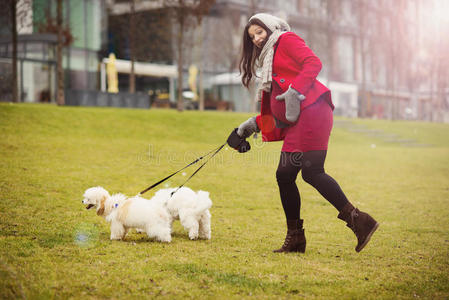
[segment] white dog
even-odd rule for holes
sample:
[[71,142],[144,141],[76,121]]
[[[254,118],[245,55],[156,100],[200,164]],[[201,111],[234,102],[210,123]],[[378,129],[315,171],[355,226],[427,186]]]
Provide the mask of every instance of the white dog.
[[[183,187],[178,190],[172,188],[159,190],[150,200],[151,202],[158,203],[167,210],[171,217],[171,225],[174,220],[179,219],[182,225],[189,233],[189,238],[193,240],[198,238],[207,239],[211,239],[211,215],[209,209],[213,206],[208,192],[202,191],[195,192],[189,188]],[[172,195],[175,190],[177,192]]]
[[95,187],[85,190],[83,204],[87,204],[87,210],[95,206],[98,215],[105,217],[106,220],[111,223],[111,240],[119,240],[124,238],[130,228],[136,228],[144,230],[150,238],[156,238],[156,240],[163,242],[171,242],[171,223],[172,218],[168,213],[166,209],[157,202],[150,201],[139,196],[128,198],[122,194],[115,194],[111,196],[103,187]]

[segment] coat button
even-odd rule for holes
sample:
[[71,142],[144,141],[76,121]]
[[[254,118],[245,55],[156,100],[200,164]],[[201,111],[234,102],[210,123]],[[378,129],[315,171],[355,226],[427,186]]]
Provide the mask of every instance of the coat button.
[[278,75],[275,73],[273,73],[272,76],[275,77]]
[[283,83],[285,82],[285,79],[281,78],[283,79],[280,79],[280,82]]

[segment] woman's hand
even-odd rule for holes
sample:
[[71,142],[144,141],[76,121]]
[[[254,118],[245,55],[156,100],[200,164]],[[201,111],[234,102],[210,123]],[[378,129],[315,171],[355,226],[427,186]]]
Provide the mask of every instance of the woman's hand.
[[290,122],[296,122],[300,114],[300,105],[303,100],[305,100],[306,97],[294,89],[290,85],[287,91],[280,95],[276,96],[276,100],[280,101],[285,100],[286,114],[285,113],[286,119]]
[[245,139],[246,138],[250,136],[254,133],[260,131],[257,124],[256,119],[256,117],[251,117],[246,121],[241,124],[240,125],[237,130],[237,133],[240,137]]

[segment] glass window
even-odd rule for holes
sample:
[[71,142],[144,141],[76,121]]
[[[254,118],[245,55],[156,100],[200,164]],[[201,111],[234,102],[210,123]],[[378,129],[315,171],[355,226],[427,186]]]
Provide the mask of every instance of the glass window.
[[[86,59],[84,50],[79,48],[70,48],[70,69],[73,70],[85,70],[85,61]],[[65,69],[68,66],[64,66]]]
[[84,29],[85,25],[84,5],[84,0],[81,1],[77,0],[72,0],[69,2],[70,8],[69,6],[70,16],[70,24],[71,32],[73,36],[74,40],[72,46],[77,47],[84,47],[85,45]]
[[89,1],[84,4],[87,6],[87,19],[86,21],[88,30],[87,31],[87,43],[86,47],[92,50],[99,50],[101,47],[101,18],[102,14],[100,5],[100,1]]
[[[23,43],[18,43],[17,46],[17,56],[20,58],[24,58],[25,56],[25,44]],[[12,44],[10,48],[11,54],[12,56]]]
[[44,48],[42,43],[27,43],[26,52],[26,58],[40,59],[44,59]]
[[12,82],[12,63],[10,59],[0,59],[0,101],[11,101],[12,97],[12,88],[11,90]]
[[354,56],[353,52],[353,48],[352,37],[348,36],[339,36],[337,40],[338,51],[338,55],[340,78],[344,81],[352,81],[354,78],[353,69],[354,63],[353,56]]
[[46,63],[41,63],[25,61],[22,63],[23,73],[22,101],[27,102],[49,102],[53,101],[55,85],[54,82],[55,76],[54,74],[55,70],[53,66]]
[[56,60],[56,45],[52,44],[48,44],[47,46],[48,48],[47,52],[46,52],[48,56],[48,60]]
[[0,57],[7,57],[7,52],[6,54],[7,48],[7,46],[5,45],[0,45]]
[[88,70],[91,72],[96,72],[98,69],[98,62],[99,64],[98,56],[96,52],[89,51],[88,58]]

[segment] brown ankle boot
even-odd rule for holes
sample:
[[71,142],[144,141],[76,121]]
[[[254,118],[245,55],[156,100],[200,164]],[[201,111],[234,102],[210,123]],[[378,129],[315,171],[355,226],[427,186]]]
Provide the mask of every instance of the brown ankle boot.
[[281,248],[273,251],[277,253],[282,252],[299,252],[304,253],[306,246],[306,240],[303,227],[303,220],[301,219],[299,220],[287,220],[287,225],[288,229],[284,244]]
[[354,232],[358,240],[358,243],[355,249],[359,253],[366,245],[369,241],[373,233],[375,232],[379,225],[368,213],[362,212],[356,208],[349,202],[342,210],[339,214],[338,218],[346,222],[348,227]]

